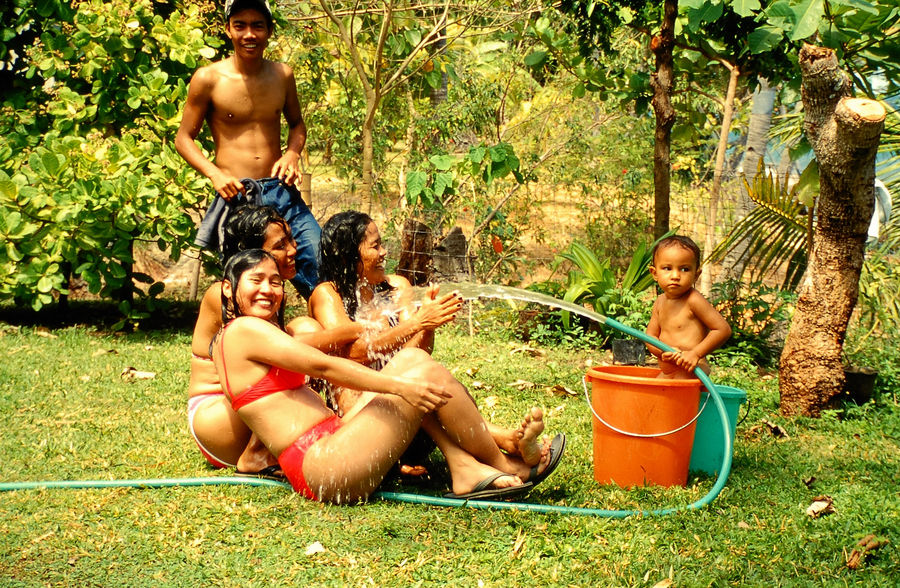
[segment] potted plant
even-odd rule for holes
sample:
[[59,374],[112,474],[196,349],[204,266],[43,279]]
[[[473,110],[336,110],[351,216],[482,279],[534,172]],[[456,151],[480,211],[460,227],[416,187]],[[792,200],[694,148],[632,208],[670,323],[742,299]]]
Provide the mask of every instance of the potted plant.
[[875,381],[878,373],[875,369],[864,366],[850,365],[844,364],[844,371],[845,379],[843,392],[847,397],[858,405],[861,405],[873,399]]
[[[628,327],[644,332],[650,319],[653,301],[642,293],[621,287],[609,290],[609,302],[607,308],[607,316]],[[616,331],[611,334],[611,344],[614,363],[626,365],[644,365],[646,358],[646,344],[641,340]]]

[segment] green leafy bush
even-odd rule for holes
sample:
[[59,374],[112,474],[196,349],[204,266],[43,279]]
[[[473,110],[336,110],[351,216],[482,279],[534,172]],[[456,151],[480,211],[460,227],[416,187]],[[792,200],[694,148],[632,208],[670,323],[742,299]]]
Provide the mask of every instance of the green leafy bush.
[[607,307],[607,316],[626,326],[642,331],[646,329],[650,319],[654,300],[643,291],[637,291],[623,287],[617,287],[609,291],[609,303]]
[[726,280],[712,285],[711,302],[719,311],[732,328],[732,337],[716,352],[716,356],[743,355],[748,357],[757,365],[767,367],[776,365],[787,333],[796,297],[795,293],[775,287],[766,286],[760,282],[753,282],[745,286],[738,280]]
[[[172,145],[187,87],[185,81],[203,58],[214,58],[219,41],[207,32],[200,5],[184,3],[164,7],[149,0],[91,0],[75,4],[73,12],[62,12],[59,21],[44,20],[40,40],[29,48],[26,76],[44,83],[19,85],[4,99],[0,115],[0,238],[6,244],[0,251],[0,300],[13,299],[39,309],[67,291],[69,274],[80,275],[94,294],[117,300],[125,319],[137,321],[155,308],[153,298],[162,292],[163,284],[132,271],[134,244],[138,241],[154,242],[177,258],[193,237],[194,223],[187,211],[198,208],[207,198],[205,183],[176,154]],[[135,305],[135,293],[144,301]],[[148,285],[144,291],[134,281]]]

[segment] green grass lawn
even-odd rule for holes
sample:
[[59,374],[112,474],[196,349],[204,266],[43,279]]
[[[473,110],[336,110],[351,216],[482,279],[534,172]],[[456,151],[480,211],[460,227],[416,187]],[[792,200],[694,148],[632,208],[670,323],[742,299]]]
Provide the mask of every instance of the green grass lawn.
[[[900,584],[900,410],[893,394],[883,394],[876,403],[828,413],[822,418],[785,420],[777,416],[777,380],[740,366],[715,371],[713,381],[745,389],[750,399],[749,415],[738,427],[732,474],[724,491],[708,508],[661,517],[610,519],[573,515],[435,507],[376,500],[363,505],[336,507],[307,501],[280,487],[214,486],[149,489],[49,489],[0,493],[0,586],[64,585],[95,586],[453,585],[458,586],[653,586],[671,579],[674,586],[740,585],[893,586]],[[0,324],[0,482],[55,480],[104,480],[220,476],[201,457],[187,431],[185,393],[188,380],[189,327],[118,335],[83,326],[52,329]],[[469,387],[485,414],[500,424],[515,425],[530,405],[544,406],[549,433],[566,432],[570,445],[557,472],[528,496],[528,502],[610,509],[655,509],[690,504],[709,492],[714,479],[692,476],[686,488],[625,490],[597,485],[592,479],[590,414],[582,397],[550,391],[557,383],[579,393],[587,361],[602,361],[605,353],[544,348],[540,357],[522,351],[522,344],[481,332],[474,337],[446,328],[434,353]],[[871,532],[891,543],[867,554],[860,569],[847,569],[845,559],[858,540]],[[819,494],[832,497],[835,513],[812,519],[805,511]],[[125,381],[120,375],[127,366],[157,374],[153,379]],[[774,438],[761,419],[781,424],[790,437]],[[444,489],[401,487],[402,491],[436,493]]]

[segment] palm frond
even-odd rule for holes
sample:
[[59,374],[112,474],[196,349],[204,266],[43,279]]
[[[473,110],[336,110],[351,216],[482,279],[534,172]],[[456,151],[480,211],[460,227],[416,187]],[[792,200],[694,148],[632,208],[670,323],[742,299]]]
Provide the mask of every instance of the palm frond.
[[783,287],[792,288],[798,284],[807,264],[807,252],[806,248],[807,232],[805,208],[797,199],[797,186],[787,189],[787,178],[782,181],[776,177],[765,173],[760,161],[760,167],[752,185],[744,179],[744,186],[750,198],[757,206],[746,216],[735,224],[726,236],[709,255],[710,260],[720,262],[731,252],[744,243],[744,248],[738,257],[745,268],[751,268],[752,279],[759,280],[768,273],[785,270]]

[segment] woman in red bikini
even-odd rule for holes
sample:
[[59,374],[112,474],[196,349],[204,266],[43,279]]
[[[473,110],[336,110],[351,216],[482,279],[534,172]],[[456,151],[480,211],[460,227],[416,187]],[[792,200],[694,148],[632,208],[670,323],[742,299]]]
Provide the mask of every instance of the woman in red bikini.
[[[279,477],[280,470],[276,460],[237,415],[225,397],[209,352],[210,342],[222,325],[222,282],[214,282],[204,294],[192,338],[191,372],[188,393],[188,428],[202,454],[213,467],[220,468],[234,467],[238,474],[259,475],[267,477]],[[282,280],[287,281],[294,277],[296,248],[288,225],[273,207],[250,204],[233,210],[224,228],[223,255],[225,261],[243,249],[260,248],[270,252],[276,261]],[[361,328],[333,329],[323,334],[318,323],[306,316],[291,322],[291,332],[306,343],[325,350],[353,341],[361,333]]]
[[[284,299],[283,281],[274,258],[263,250],[246,250],[232,257],[226,266],[222,289],[223,313],[228,322],[212,341],[212,356],[224,391],[238,415],[277,459],[294,490],[309,498],[338,504],[363,500],[375,489],[424,421],[442,425],[445,439],[435,439],[447,459],[455,492],[487,499],[518,494],[533,486],[521,480],[529,474],[529,467],[519,461],[520,476],[478,461],[471,453],[448,439],[476,438],[484,429],[484,421],[468,401],[458,403],[449,387],[459,384],[423,351],[416,349],[402,350],[378,372],[346,359],[329,356],[292,338],[280,326]],[[339,385],[372,391],[345,416],[339,419],[305,383],[305,375],[326,379]]]

